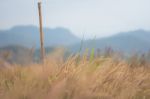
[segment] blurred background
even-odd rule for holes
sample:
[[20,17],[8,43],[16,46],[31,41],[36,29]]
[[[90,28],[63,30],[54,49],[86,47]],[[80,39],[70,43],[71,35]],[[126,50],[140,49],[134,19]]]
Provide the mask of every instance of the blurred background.
[[[150,5],[150,0],[42,0],[43,29],[44,31],[44,46],[47,53],[51,52],[54,49],[58,47],[63,47],[69,51],[70,53],[83,52],[87,49],[92,50],[104,50],[109,47],[115,50],[120,51],[126,53],[144,53],[149,52],[150,46],[150,8],[149,3]],[[36,56],[38,56],[40,46],[39,27],[39,23],[38,8],[37,6],[38,0],[0,0],[0,53],[4,53],[3,51],[11,53],[15,53],[14,56],[18,56],[18,54],[22,56],[22,54],[27,52],[30,54],[23,54],[31,57],[31,53]],[[20,59],[19,57],[15,59]],[[4,55],[0,55],[1,57]]]

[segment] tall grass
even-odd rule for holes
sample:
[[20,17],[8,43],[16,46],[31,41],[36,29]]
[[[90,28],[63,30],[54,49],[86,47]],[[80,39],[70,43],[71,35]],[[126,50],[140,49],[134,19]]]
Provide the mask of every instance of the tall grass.
[[80,60],[78,55],[71,56],[66,60],[63,59],[63,52],[59,51],[48,56],[44,64],[38,64],[34,63],[24,67],[17,65],[13,65],[6,68],[0,68],[0,99],[150,99],[150,64],[147,62],[143,63],[141,59],[137,59],[133,57],[128,61],[123,60],[118,58],[118,59],[111,57],[92,57],[92,62],[87,55],[80,56]]

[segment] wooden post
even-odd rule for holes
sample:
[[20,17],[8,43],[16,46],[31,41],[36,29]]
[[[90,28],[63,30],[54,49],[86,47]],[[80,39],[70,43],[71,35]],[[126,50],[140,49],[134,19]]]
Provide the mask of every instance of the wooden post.
[[39,20],[40,30],[39,28],[40,32],[40,38],[41,50],[40,48],[41,54],[41,61],[44,62],[45,54],[44,45],[44,41],[43,37],[44,37],[42,25],[42,17],[41,6],[41,2],[38,2],[38,6],[39,14]]

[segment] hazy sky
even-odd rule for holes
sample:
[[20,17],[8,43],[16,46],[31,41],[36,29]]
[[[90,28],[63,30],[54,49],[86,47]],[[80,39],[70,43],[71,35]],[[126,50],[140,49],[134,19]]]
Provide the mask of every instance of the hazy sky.
[[[128,31],[132,30],[141,29],[150,30],[150,0],[47,0],[43,1],[43,23],[45,27],[53,27],[51,28],[60,27],[65,27],[69,29],[73,32],[78,36],[82,37],[83,33],[89,38],[93,38],[94,36],[101,37],[111,35],[118,32],[123,31]],[[0,0],[0,29],[7,29],[12,27],[16,25],[29,25],[27,24],[33,25],[31,24],[39,26],[38,25],[38,20],[37,1],[39,0]]]

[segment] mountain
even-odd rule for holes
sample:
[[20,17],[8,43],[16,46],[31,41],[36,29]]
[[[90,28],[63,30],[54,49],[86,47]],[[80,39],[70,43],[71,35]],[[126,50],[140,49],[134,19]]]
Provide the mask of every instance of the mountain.
[[[40,48],[40,38],[39,29],[37,27],[33,26],[17,26],[10,29],[11,30],[6,30],[0,31],[0,47],[2,47],[14,45],[29,47],[33,47]],[[70,30],[63,28],[59,27],[57,28],[52,29],[50,28],[45,28],[43,29],[44,35],[44,43],[45,47],[58,46],[62,45],[63,46],[67,46],[71,45],[80,41],[80,39],[74,35],[73,34]]]
[[104,49],[108,47],[111,47],[113,49],[126,52],[146,52],[150,50],[150,33],[149,31],[139,30],[135,30],[137,31],[132,31],[120,33],[117,34],[109,37],[96,39],[91,40],[83,41],[83,43],[81,46],[81,43],[76,44],[70,47],[73,51],[79,51],[80,47],[82,46],[82,50],[85,50],[86,48],[90,49],[94,48],[95,49]]
[[[82,43],[80,39],[72,34],[72,32],[67,29],[58,27],[60,28],[49,29],[51,28],[44,28],[44,42],[45,48],[50,48],[45,51],[48,52],[52,50],[56,47],[59,46],[67,46],[68,49],[70,49],[70,52],[78,52],[82,47],[82,51],[84,51],[88,48],[89,50],[94,48],[95,49],[102,49],[102,50],[108,47],[110,47],[113,49],[126,52],[146,52],[150,50],[150,32],[148,31],[142,30],[138,30],[125,32],[121,32],[115,35],[109,37],[93,39],[86,40]],[[19,46],[23,46],[29,48],[33,47],[34,48],[39,49],[40,47],[40,43],[39,30],[37,27],[33,26],[16,26],[9,30],[2,31],[1,29],[0,34],[0,48],[10,46],[16,45]],[[39,52],[38,50],[37,53]]]
[[[54,51],[57,46],[61,45],[65,45],[67,50],[66,50],[65,54],[68,55],[72,53],[73,52],[77,52],[82,51],[80,52],[85,52],[86,49],[92,50],[92,49],[96,50],[100,49],[101,50],[105,50],[105,48],[111,47],[112,49],[125,52],[136,52],[141,53],[150,51],[150,33],[149,31],[139,30],[126,32],[117,34],[109,37],[103,38],[94,39],[82,41],[78,38],[76,36],[72,35],[70,31],[66,29],[62,28],[50,29],[46,28],[44,29],[45,37],[45,52],[48,53]],[[0,31],[0,61],[4,60],[9,63],[14,63],[25,64],[35,60],[39,60],[40,54],[40,49],[39,51],[40,44],[38,28],[33,26],[29,26],[23,27],[25,26],[21,26],[19,27],[15,27],[7,31]],[[34,47],[31,49],[27,47],[29,47]]]

